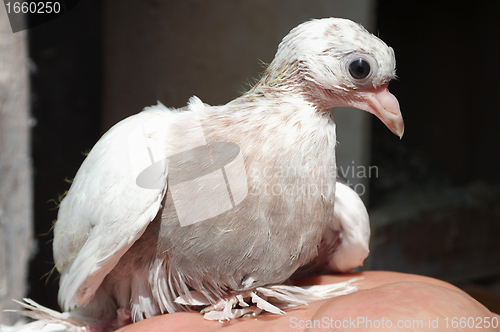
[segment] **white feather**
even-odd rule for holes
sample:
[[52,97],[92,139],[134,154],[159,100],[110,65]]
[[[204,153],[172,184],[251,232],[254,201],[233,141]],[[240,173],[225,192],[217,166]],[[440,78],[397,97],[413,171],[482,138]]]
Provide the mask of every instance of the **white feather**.
[[[161,206],[161,202],[166,191],[166,183],[168,167],[164,167],[160,179],[161,189],[146,189],[136,185],[136,178],[141,165],[136,164],[150,158],[136,158],[147,152],[146,145],[140,141],[133,145],[128,144],[130,135],[142,125],[153,120],[167,130],[170,119],[178,114],[167,110],[156,110],[154,108],[130,117],[114,126],[98,141],[81,166],[67,195],[61,203],[55,228],[54,255],[57,269],[61,272],[59,299],[61,305],[66,311],[89,302],[107,274],[115,267],[121,257],[143,233],[147,225],[153,220]],[[159,151],[166,151],[168,142],[158,139],[158,127],[154,126],[152,131],[145,133],[151,136],[150,141],[156,144]]]
[[[346,281],[327,285],[300,286],[284,285],[275,285],[263,287],[259,287],[254,290],[246,291],[244,295],[240,294],[232,296],[209,308],[202,311],[205,319],[222,321],[229,320],[250,314],[256,315],[263,311],[275,314],[286,314],[285,309],[308,304],[316,301],[349,294],[358,290],[358,286],[354,283],[364,278],[358,277]],[[241,305],[244,297],[249,297],[251,302],[256,304],[257,308],[246,305]],[[244,308],[240,309],[233,308],[237,304]]]

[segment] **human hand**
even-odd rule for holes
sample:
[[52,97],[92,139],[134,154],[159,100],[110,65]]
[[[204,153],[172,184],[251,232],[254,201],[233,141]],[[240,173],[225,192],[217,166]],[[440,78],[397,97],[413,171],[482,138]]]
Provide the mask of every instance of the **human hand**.
[[[471,316],[474,320],[474,327],[481,320],[482,331],[498,331],[499,316],[494,314],[467,294],[449,283],[432,278],[416,275],[382,271],[369,271],[360,273],[311,277],[298,279],[293,283],[299,285],[327,284],[345,281],[357,276],[363,276],[363,280],[358,281],[359,291],[348,295],[333,298],[286,310],[286,315],[262,314],[256,317],[244,317],[227,322],[207,321],[198,312],[182,312],[157,316],[116,330],[120,332],[165,331],[257,331],[298,331],[310,327],[314,329],[336,328],[342,330],[382,331],[388,329],[422,331],[467,331],[467,328],[460,329],[460,318],[469,319]],[[497,322],[497,328],[488,327],[484,320],[489,317],[489,322]]]

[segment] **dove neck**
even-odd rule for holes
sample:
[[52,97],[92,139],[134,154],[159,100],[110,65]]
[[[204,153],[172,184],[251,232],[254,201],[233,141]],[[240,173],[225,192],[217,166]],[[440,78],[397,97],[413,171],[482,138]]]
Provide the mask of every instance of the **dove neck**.
[[275,98],[281,96],[292,96],[295,98],[299,98],[307,102],[318,111],[321,115],[327,115],[331,114],[331,109],[336,106],[341,106],[335,103],[337,97],[332,90],[323,89],[318,87],[312,80],[308,79],[299,66],[289,66],[284,70],[279,71],[273,70],[273,62],[264,75],[251,90],[246,93],[247,96],[266,98]]

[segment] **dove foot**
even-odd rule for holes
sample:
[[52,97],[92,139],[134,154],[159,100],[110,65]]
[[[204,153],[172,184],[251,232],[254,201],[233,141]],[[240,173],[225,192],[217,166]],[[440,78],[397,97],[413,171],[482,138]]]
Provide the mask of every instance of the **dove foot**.
[[287,314],[282,310],[285,309],[307,304],[316,301],[348,294],[357,291],[358,287],[354,283],[363,278],[353,278],[349,280],[333,284],[308,286],[278,285],[271,285],[238,292],[233,292],[221,298],[212,305],[202,293],[195,291],[191,291],[176,298],[175,302],[188,307],[193,307],[206,306],[201,312],[206,320],[218,320],[222,322],[249,315],[256,316],[264,311],[276,314]]
[[128,309],[123,308],[119,308],[117,311],[116,323],[116,328],[119,328],[132,323],[131,315],[131,311]]
[[[261,313],[263,309],[259,308],[259,305],[251,304],[256,297],[256,290],[247,290],[245,291],[231,293],[221,298],[216,302],[200,311],[204,318],[210,320],[228,321],[232,319],[247,316],[256,316]],[[281,311],[278,313],[284,313],[283,311],[276,307],[276,311]],[[261,300],[266,301],[265,297]]]

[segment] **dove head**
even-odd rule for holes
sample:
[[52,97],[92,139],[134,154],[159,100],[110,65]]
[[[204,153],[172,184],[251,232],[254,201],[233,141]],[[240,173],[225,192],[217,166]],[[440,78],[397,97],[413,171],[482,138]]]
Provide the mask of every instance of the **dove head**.
[[334,107],[353,107],[367,111],[375,115],[395,134],[402,138],[404,125],[397,99],[388,90],[388,82],[395,77],[395,57],[393,49],[361,26],[347,19],[328,18],[308,21],[294,28],[281,42],[275,57],[266,72],[261,82],[268,86],[276,86],[300,93],[320,111],[329,111]]

